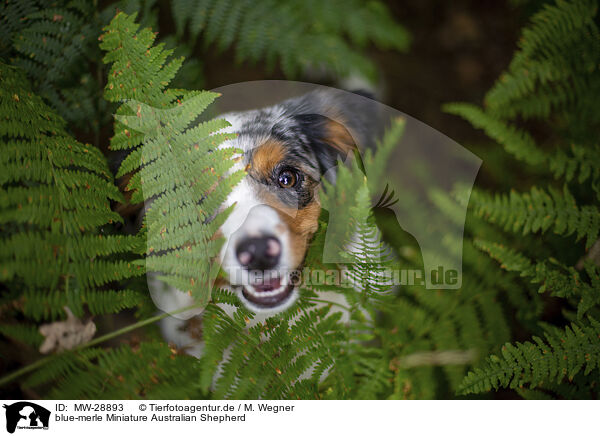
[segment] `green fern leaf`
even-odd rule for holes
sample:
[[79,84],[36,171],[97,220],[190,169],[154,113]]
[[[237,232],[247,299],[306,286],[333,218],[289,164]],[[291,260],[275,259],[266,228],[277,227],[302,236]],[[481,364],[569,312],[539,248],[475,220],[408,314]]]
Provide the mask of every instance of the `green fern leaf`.
[[[519,49],[513,59],[507,72],[503,74],[486,96],[486,105],[492,113],[506,117],[514,117],[520,115],[526,118],[546,118],[553,112],[568,112],[589,113],[594,97],[600,90],[597,67],[600,56],[598,46],[600,35],[595,19],[598,11],[597,0],[580,0],[566,1],[562,0],[552,5],[547,5],[532,17],[531,25],[524,29],[519,42]],[[598,118],[593,114],[588,114],[592,117]]]
[[507,344],[503,347],[501,356],[491,355],[485,363],[467,375],[458,389],[458,394],[478,393],[503,387],[509,387],[514,389],[528,386],[533,388],[552,383],[559,383],[566,379],[572,379],[583,370],[584,376],[598,370],[600,365],[600,323],[592,318],[579,324],[574,323],[564,329],[548,328],[545,334],[545,340],[539,337],[533,337],[533,342]]
[[[216,1],[212,0],[176,0],[171,4],[177,33],[180,37],[189,28],[192,39],[202,36],[206,45],[214,44],[221,50],[234,46],[236,60],[240,62],[249,61],[253,62],[264,61],[268,68],[273,69],[278,62],[288,77],[295,77],[311,68],[323,68],[336,74],[345,75],[357,71],[371,79],[376,76],[373,64],[346,41],[348,36],[357,47],[364,47],[369,41],[384,49],[405,50],[409,43],[409,36],[405,29],[394,21],[386,7],[381,2],[371,2],[364,4],[358,1],[344,2],[295,1],[282,3],[271,0],[252,2],[245,0]],[[350,12],[341,19],[338,10],[344,10]]]
[[[94,147],[77,142],[65,132],[65,123],[41,99],[33,93],[18,69],[0,64],[0,113],[10,127],[3,129],[0,143],[4,171],[1,178],[0,225],[2,232],[0,276],[5,282],[23,285],[26,297],[40,302],[39,308],[30,310],[26,303],[23,307],[25,314],[37,320],[65,316],[62,307],[66,303],[76,315],[82,315],[82,302],[73,295],[93,291],[99,286],[142,274],[144,269],[112,258],[110,254],[127,251],[140,244],[131,237],[112,236],[103,241],[101,227],[121,221],[121,217],[110,209],[109,199],[120,200],[121,196],[114,184],[105,160]],[[62,304],[49,308],[51,300]]]
[[198,124],[196,120],[216,97],[216,93],[178,90],[174,92],[167,87],[182,64],[182,59],[169,60],[173,50],[166,50],[162,44],[154,45],[155,35],[148,29],[140,29],[133,16],[117,13],[101,38],[101,47],[107,52],[103,60],[112,65],[108,83],[105,89],[105,97],[112,101],[126,100],[117,111],[114,136],[111,144],[112,148],[132,150],[119,169],[118,176],[134,171],[127,189],[133,190],[132,202],[149,202],[144,222],[147,251],[146,266],[148,270],[161,273],[160,279],[184,292],[189,292],[201,304],[207,304],[218,269],[209,261],[219,253],[222,240],[214,237],[230,210],[216,213],[231,190],[244,176],[243,170],[226,175],[232,167],[235,150],[219,147],[222,142],[234,136],[230,134],[213,134],[229,125],[225,120],[213,120]]
[[567,268],[557,264],[556,260],[533,262],[517,251],[498,244],[484,241],[475,241],[477,247],[485,251],[493,258],[500,262],[503,269],[519,272],[521,276],[530,278],[532,283],[540,283],[539,292],[550,292],[551,295],[564,298],[575,297],[579,300],[577,312],[578,318],[582,318],[589,309],[600,303],[600,289],[598,281],[598,268],[593,265],[588,266],[588,273],[592,279],[589,284],[578,271],[571,267]]
[[473,126],[484,130],[486,134],[504,146],[505,150],[513,155],[517,158],[533,165],[538,165],[544,163],[546,159],[545,153],[539,149],[534,140],[527,132],[510,125],[488,113],[471,104],[463,103],[452,103],[443,106],[444,111],[448,113],[458,115],[470,122]]
[[506,231],[520,232],[524,235],[531,233],[544,233],[552,228],[556,234],[567,236],[576,234],[577,240],[585,239],[587,249],[594,243],[600,230],[600,211],[593,205],[577,206],[574,198],[565,185],[562,194],[554,188],[549,188],[547,192],[538,188],[534,187],[528,192],[521,194],[513,191],[508,195],[491,195],[475,189],[470,197],[475,213],[490,222],[503,227]]
[[0,334],[21,342],[32,346],[37,349],[42,343],[44,338],[39,331],[37,326],[22,324],[2,324],[0,327]]

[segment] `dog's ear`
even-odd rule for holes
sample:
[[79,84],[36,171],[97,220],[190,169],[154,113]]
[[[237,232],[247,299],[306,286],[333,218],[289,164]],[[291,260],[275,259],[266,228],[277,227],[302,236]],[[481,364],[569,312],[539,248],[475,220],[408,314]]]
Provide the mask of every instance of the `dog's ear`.
[[336,163],[338,159],[345,160],[349,154],[354,154],[358,149],[355,141],[349,130],[342,124],[332,119],[320,114],[301,114],[293,117],[302,132],[307,139],[319,163],[322,174],[326,174]]
[[344,157],[358,149],[353,137],[346,127],[340,123],[326,117],[322,118],[326,118],[324,129],[325,130],[323,139],[325,143],[329,145],[339,152]]
[[347,128],[342,124],[323,115],[317,114],[303,114],[293,117],[300,127],[302,131],[310,141],[316,144],[324,144],[329,146],[335,150],[339,154],[345,156],[358,148],[353,137]]

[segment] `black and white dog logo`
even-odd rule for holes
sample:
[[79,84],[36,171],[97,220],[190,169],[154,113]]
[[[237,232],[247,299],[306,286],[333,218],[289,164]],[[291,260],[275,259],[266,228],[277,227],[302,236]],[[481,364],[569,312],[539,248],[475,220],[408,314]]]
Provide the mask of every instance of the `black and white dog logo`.
[[3,406],[6,410],[6,428],[9,433],[14,433],[16,429],[48,429],[50,416],[51,412],[45,408],[34,403],[23,401]]

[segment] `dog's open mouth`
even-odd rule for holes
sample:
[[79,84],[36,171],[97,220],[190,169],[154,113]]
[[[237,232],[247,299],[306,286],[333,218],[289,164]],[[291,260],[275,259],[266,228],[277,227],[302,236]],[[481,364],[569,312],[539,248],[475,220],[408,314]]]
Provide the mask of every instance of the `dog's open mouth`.
[[244,298],[257,307],[268,309],[269,308],[274,308],[283,304],[291,297],[294,287],[293,283],[283,284],[280,277],[266,279],[260,283],[257,283],[242,287],[242,293]]

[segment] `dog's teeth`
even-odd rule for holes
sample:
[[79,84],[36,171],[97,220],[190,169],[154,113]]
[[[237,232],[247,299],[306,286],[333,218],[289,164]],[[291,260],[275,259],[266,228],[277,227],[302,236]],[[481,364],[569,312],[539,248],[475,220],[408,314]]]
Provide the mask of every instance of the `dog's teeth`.
[[259,292],[255,291],[253,287],[247,287],[246,290],[251,294],[256,297],[260,298],[261,297],[268,297],[275,296],[285,291],[286,286],[282,286],[272,291],[261,291]]
[[273,308],[281,304],[285,301],[289,299],[293,291],[289,284],[285,286],[282,286],[272,291],[262,291],[258,292],[251,286],[244,286],[242,289],[242,294],[250,303],[263,308]]

